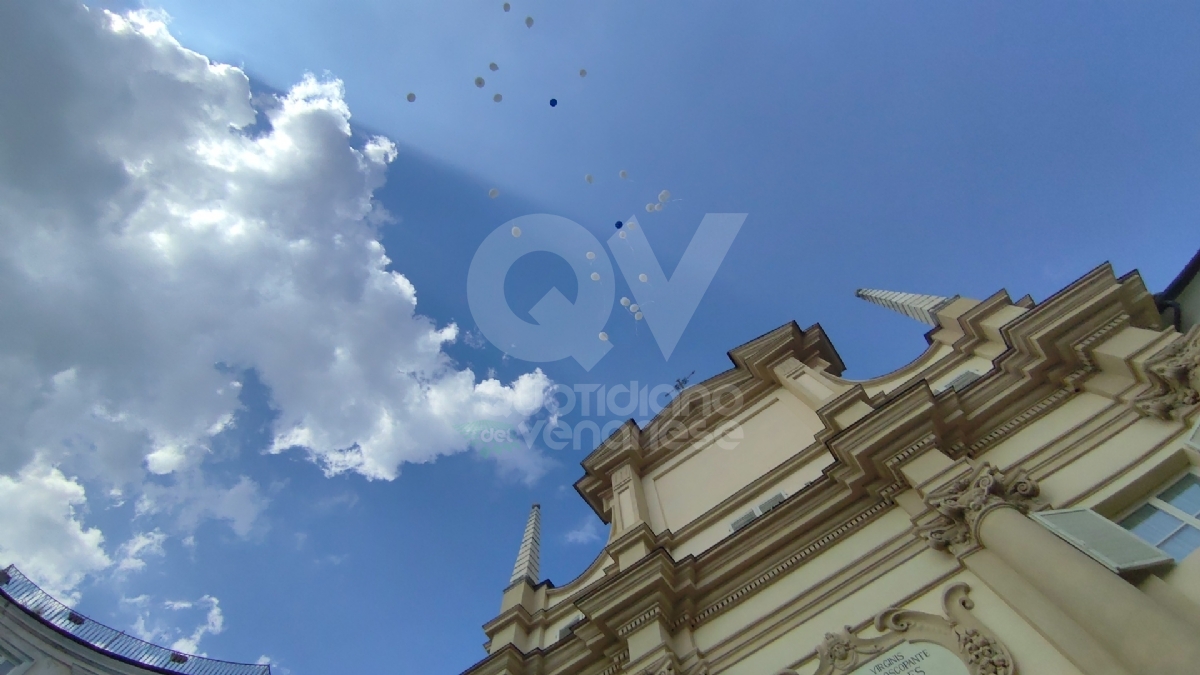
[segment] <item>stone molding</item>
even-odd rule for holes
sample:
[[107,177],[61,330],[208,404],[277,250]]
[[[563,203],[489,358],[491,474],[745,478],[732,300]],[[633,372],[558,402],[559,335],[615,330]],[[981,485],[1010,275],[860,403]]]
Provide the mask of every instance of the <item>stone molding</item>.
[[[770,581],[780,576],[793,567],[818,554],[891,506],[889,502],[879,501],[832,530],[824,534],[785,559],[741,586],[718,601],[703,608],[693,617],[680,617],[689,620],[692,627],[697,627],[713,619],[747,598]],[[677,627],[682,625],[682,621],[674,625]]]
[[618,637],[624,638],[645,624],[656,619],[662,615],[662,609],[659,605],[655,605],[616,630]]
[[[874,626],[883,635],[867,639],[856,637],[849,626],[839,633],[828,633],[816,650],[819,662],[815,675],[845,675],[905,641],[934,643],[958,655],[972,675],[1017,675],[1017,668],[1008,649],[970,613],[975,604],[968,596],[971,587],[965,583],[955,583],[945,590],[942,601],[945,617],[918,611],[890,608],[875,616]],[[776,675],[797,675],[796,670],[784,669]]]
[[1179,409],[1200,403],[1200,326],[1196,326],[1181,338],[1176,340],[1145,362],[1144,371],[1152,386],[1151,390],[1134,399],[1134,407],[1142,415],[1170,421]]
[[958,479],[926,496],[925,503],[938,515],[935,521],[918,526],[917,531],[933,549],[943,551],[979,543],[978,528],[983,516],[997,508],[1012,507],[1024,514],[1044,508],[1045,504],[1039,499],[1040,487],[1022,468],[1015,468],[1006,474],[986,461],[978,465],[968,477]]

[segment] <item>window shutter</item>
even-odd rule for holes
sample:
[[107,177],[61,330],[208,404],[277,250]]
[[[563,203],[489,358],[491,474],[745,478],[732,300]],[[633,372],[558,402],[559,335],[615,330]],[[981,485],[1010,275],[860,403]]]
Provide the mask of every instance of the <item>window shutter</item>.
[[758,517],[754,510],[751,511],[733,521],[731,528],[735,532],[745,527]]
[[1128,530],[1087,508],[1073,508],[1033,513],[1029,515],[1055,534],[1116,573],[1130,572],[1172,563],[1173,559],[1159,549],[1145,542]]
[[969,370],[961,373],[941,388],[940,393],[952,389],[956,391],[961,391],[981,377],[981,374],[973,370]]
[[1193,449],[1199,451],[1200,451],[1200,419],[1198,419],[1196,424],[1193,427],[1189,434],[1185,443]]
[[584,617],[580,616],[574,619],[567,625],[560,629],[558,636],[558,640],[562,640],[569,636],[573,632],[573,628],[583,622]]
[[777,506],[784,501],[785,497],[783,493],[777,493],[761,504],[758,509],[760,513],[765,514]]

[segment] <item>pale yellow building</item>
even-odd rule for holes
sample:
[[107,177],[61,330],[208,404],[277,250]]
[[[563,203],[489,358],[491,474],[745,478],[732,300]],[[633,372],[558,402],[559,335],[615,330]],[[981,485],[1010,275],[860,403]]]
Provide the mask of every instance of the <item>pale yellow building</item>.
[[[500,614],[485,626],[488,656],[466,672],[475,675],[831,675],[1181,675],[1200,671],[1200,352],[1198,256],[1164,292],[1152,297],[1136,272],[1118,278],[1106,264],[1039,304],[1000,293],[982,301],[863,290],[860,297],[930,324],[928,349],[910,364],[886,376],[856,383],[840,377],[844,364],[820,328],[788,324],[730,352],[734,368],[684,391],[643,430],[628,422],[587,457],[576,489],[611,529],[605,550],[577,579],[559,588],[539,578],[540,508],[532,509]],[[176,652],[138,640],[74,612],[10,567],[0,572],[0,675],[270,675],[268,665],[230,663]]]
[[1105,264],[1041,303],[1000,293],[981,301],[862,290],[860,297],[931,324],[926,352],[892,374],[860,382],[843,379],[843,363],[819,325],[803,330],[791,323],[731,351],[734,368],[685,391],[644,429],[628,422],[585,459],[577,490],[611,530],[604,551],[579,577],[560,588],[538,578],[539,508],[532,511],[514,575],[497,617],[485,625],[488,656],[466,672],[472,675],[748,675],[856,673],[866,675],[1179,675],[1200,673],[1200,520],[1200,327],[1195,327],[1199,256],[1165,293],[1153,297],[1136,272],[1119,277]]

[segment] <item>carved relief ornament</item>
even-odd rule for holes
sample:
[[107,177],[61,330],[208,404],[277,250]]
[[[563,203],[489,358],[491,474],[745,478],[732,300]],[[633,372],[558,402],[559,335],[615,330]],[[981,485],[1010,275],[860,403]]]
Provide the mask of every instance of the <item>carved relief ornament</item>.
[[[957,583],[948,587],[943,595],[944,617],[913,610],[887,609],[874,619],[875,628],[883,634],[878,637],[866,639],[856,637],[848,626],[838,634],[828,633],[817,649],[819,664],[814,675],[845,675],[881,656],[906,641],[912,643],[931,643],[947,649],[962,661],[970,675],[1017,675],[1016,665],[1006,647],[970,614],[974,604],[968,596],[970,588],[966,583]],[[776,675],[797,675],[796,670],[784,669]]]
[[1143,415],[1165,420],[1169,420],[1176,409],[1200,403],[1200,326],[1195,326],[1186,334],[1146,361],[1144,371],[1153,388],[1135,399],[1134,408]]
[[918,532],[937,551],[978,542],[978,524],[985,515],[995,508],[1011,507],[1025,513],[1043,508],[1044,504],[1038,498],[1040,492],[1039,485],[1019,467],[1006,474],[985,461],[977,466],[971,474],[929,494],[924,501],[938,514],[933,522],[918,526]]

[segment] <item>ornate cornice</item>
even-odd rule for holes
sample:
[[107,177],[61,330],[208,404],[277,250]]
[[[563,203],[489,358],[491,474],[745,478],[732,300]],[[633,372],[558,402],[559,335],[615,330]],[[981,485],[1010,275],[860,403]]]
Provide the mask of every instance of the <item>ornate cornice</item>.
[[[883,634],[875,638],[865,639],[857,637],[849,626],[839,633],[827,633],[816,651],[819,662],[815,675],[844,675],[880,656],[904,641],[932,643],[943,647],[960,657],[972,675],[1017,675],[1015,663],[1006,647],[970,613],[975,604],[968,596],[970,588],[966,583],[957,583],[948,587],[943,595],[943,609],[945,617],[913,610],[889,609],[877,615],[874,622],[875,628]],[[785,669],[777,675],[797,675],[795,670]]]
[[663,612],[661,606],[655,605],[620,627],[616,631],[618,637],[624,638],[645,624],[662,616]]
[[1044,504],[1039,499],[1040,487],[1021,467],[1006,474],[985,461],[977,466],[971,474],[929,494],[924,501],[939,515],[934,521],[917,527],[918,533],[937,551],[978,542],[978,526],[984,515],[997,508],[1010,507],[1025,513],[1042,508]]
[[1175,412],[1179,409],[1200,403],[1200,333],[1200,326],[1196,326],[1181,338],[1176,340],[1145,362],[1144,370],[1152,386],[1151,390],[1136,398],[1134,402],[1135,409],[1143,415],[1164,420],[1172,419]]
[[792,568],[830,547],[847,534],[855,530],[890,507],[889,503],[881,501],[873,504],[865,510],[817,538],[810,543],[717,601],[706,606],[692,617],[683,617],[674,625],[681,626],[686,618],[694,628],[702,625],[747,598],[770,581],[782,575]]

